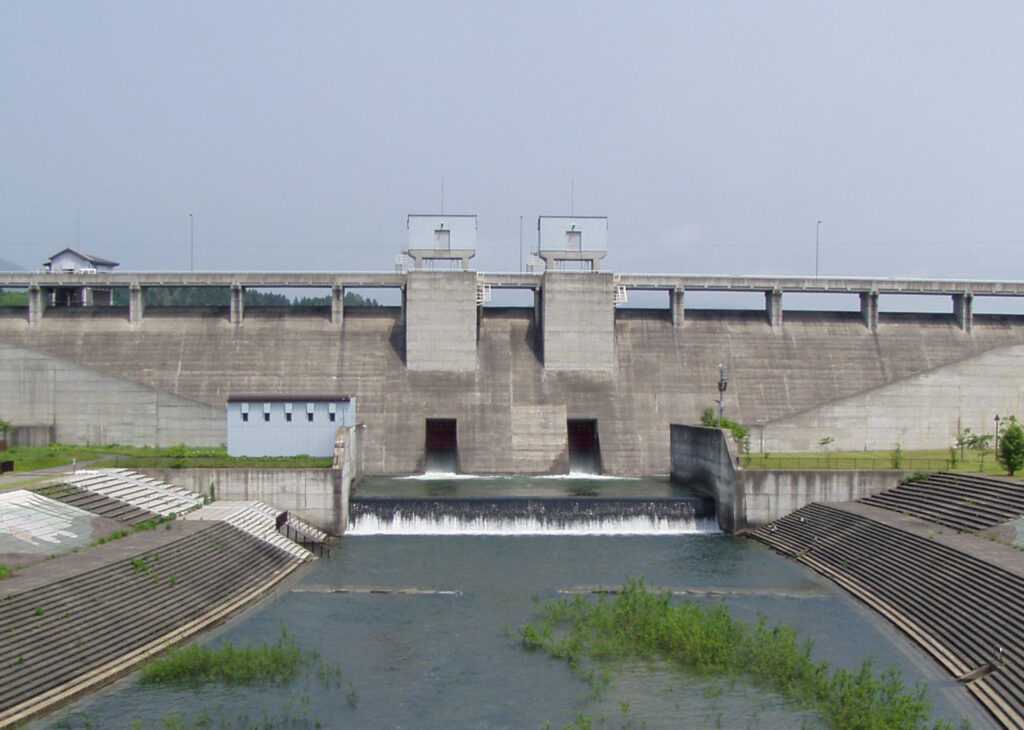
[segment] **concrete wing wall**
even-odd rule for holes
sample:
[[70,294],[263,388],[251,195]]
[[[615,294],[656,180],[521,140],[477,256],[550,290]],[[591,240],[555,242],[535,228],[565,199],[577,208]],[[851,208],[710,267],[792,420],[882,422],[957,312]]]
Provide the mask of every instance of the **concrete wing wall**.
[[100,373],[66,361],[5,344],[0,344],[0,411],[5,419],[15,425],[54,425],[54,438],[57,442],[169,446],[182,443],[197,445],[218,445],[224,443],[226,434],[222,409],[217,409],[149,387]]
[[825,437],[834,438],[834,448],[842,450],[893,450],[898,443],[902,449],[944,448],[952,445],[958,428],[970,428],[976,433],[994,433],[994,416],[1024,415],[1024,346],[1016,345],[995,350],[823,405],[797,415],[772,421],[751,431],[752,447],[756,450],[774,452],[805,450]]

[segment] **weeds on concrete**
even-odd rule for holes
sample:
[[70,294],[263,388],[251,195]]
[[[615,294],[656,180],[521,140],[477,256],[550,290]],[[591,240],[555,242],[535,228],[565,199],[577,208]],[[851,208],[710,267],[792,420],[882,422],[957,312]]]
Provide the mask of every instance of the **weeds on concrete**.
[[899,670],[890,666],[877,675],[870,659],[857,670],[835,669],[812,660],[813,641],[800,638],[795,628],[785,622],[769,627],[763,619],[753,627],[734,619],[724,604],[718,603],[705,608],[693,600],[671,605],[671,595],[648,589],[642,578],[628,580],[624,589],[612,598],[601,596],[595,601],[581,595],[568,599],[554,600],[540,606],[537,620],[519,629],[522,643],[529,651],[539,650],[566,661],[573,671],[599,689],[607,685],[612,663],[632,658],[661,659],[681,670],[703,676],[744,676],[761,686],[771,688],[800,707],[816,709],[828,726],[843,730],[948,728],[947,723],[930,721],[926,687],[905,688]]
[[131,532],[124,530],[119,530],[104,537],[102,537],[92,543],[90,547],[101,545],[128,536]]

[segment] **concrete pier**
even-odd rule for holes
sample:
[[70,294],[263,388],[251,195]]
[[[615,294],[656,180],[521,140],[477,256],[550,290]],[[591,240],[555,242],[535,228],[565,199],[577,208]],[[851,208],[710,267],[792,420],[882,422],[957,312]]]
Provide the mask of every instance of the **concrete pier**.
[[860,309],[865,325],[872,334],[878,332],[879,296],[877,292],[872,291],[870,292],[861,292],[859,296],[860,300]]
[[544,274],[542,293],[544,367],[553,370],[574,370],[579,371],[610,370],[615,366],[614,337],[615,310],[614,305],[613,276],[608,273],[570,273],[548,272]]
[[336,285],[332,287],[331,306],[331,323],[338,326],[343,326],[344,312],[344,287]]
[[476,274],[470,271],[446,272],[413,271],[408,274],[405,303],[406,366],[411,370],[446,371],[470,371],[476,368],[477,327]]
[[137,283],[133,283],[129,288],[129,322],[134,326],[141,324],[144,312],[144,303],[142,289]]
[[954,317],[960,329],[966,333],[970,333],[973,325],[973,294],[968,292],[953,295],[953,305]]

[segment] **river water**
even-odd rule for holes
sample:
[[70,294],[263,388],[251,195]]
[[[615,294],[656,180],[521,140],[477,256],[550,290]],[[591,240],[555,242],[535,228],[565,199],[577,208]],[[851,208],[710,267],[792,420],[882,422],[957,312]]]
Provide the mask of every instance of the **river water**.
[[[558,728],[583,712],[600,727],[695,728],[819,728],[816,717],[787,706],[773,694],[739,681],[693,679],[655,665],[631,664],[617,669],[607,690],[599,698],[561,662],[521,649],[515,632],[535,614],[534,596],[544,600],[591,587],[621,585],[626,576],[644,576],[649,584],[699,596],[702,601],[723,600],[740,619],[789,620],[815,641],[815,657],[837,666],[856,667],[867,657],[902,668],[907,683],[928,683],[934,716],[980,728],[993,726],[957,684],[882,621],[822,579],[753,542],[718,534],[708,522],[695,518],[688,531],[678,528],[674,534],[516,534],[390,534],[350,535],[334,547],[331,558],[318,560],[267,600],[203,640],[211,643],[274,640],[283,622],[299,644],[340,667],[341,681],[328,687],[312,675],[285,687],[179,689],[142,687],[133,675],[36,723],[32,727],[166,727],[168,720],[184,719],[186,727],[465,728]],[[560,499],[581,491],[595,497],[635,496],[643,500],[680,494],[660,479],[580,483],[520,480],[501,484],[455,480],[446,483],[408,480],[366,484],[365,496],[461,498],[526,490],[531,496],[547,490]]]

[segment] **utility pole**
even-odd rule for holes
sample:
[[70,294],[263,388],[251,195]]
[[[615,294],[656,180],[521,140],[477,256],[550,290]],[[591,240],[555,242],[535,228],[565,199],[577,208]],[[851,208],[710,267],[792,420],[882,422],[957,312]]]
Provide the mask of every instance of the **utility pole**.
[[725,392],[727,388],[728,378],[727,370],[723,364],[719,364],[718,366],[720,373],[720,379],[718,383],[719,399],[716,401],[719,406],[719,414],[718,425],[721,429],[724,418],[724,412]]
[[815,259],[815,277],[817,278],[819,275],[819,249],[820,227],[822,221],[818,219],[816,227]]
[[189,214],[190,222],[190,271],[194,273],[195,269],[194,264],[194,217],[192,213]]
[[519,253],[520,273],[522,273],[524,269],[523,262],[523,217],[524,216],[520,215],[519,228]]

